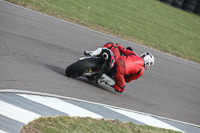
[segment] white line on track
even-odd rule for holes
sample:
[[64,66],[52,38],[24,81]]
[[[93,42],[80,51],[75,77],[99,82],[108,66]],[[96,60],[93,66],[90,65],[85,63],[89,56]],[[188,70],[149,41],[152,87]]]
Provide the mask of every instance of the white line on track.
[[41,117],[40,115],[29,111],[13,105],[2,101],[0,99],[0,114],[5,116],[7,117],[23,123],[26,124],[33,120],[38,118]]
[[140,114],[136,113],[123,110],[117,109],[115,109],[107,107],[109,109],[124,115],[136,120],[145,124],[148,125],[155,127],[163,128],[167,129],[176,130],[174,131],[185,132],[168,124],[157,119],[150,116]]
[[163,117],[156,115],[146,113],[133,110],[123,108],[110,105],[108,105],[100,103],[93,102],[85,100],[81,100],[81,99],[74,98],[63,96],[56,95],[52,94],[44,93],[29,91],[21,90],[5,89],[4,90],[0,90],[0,93],[11,93],[26,94],[34,95],[45,96],[57,98],[66,99],[82,102],[93,104],[100,105],[102,106],[111,108],[118,109],[122,110],[136,113],[140,114],[154,117],[163,119],[171,121],[178,122],[184,124],[191,125],[189,126],[194,126],[200,128],[200,125],[196,125],[194,124],[181,121],[173,119],[171,119]]
[[67,113],[70,116],[75,116],[86,117],[99,118],[103,118],[102,116],[87,110],[74,105],[69,103],[56,98],[51,97],[47,97],[31,95],[21,94],[17,94],[20,96],[30,100],[44,105],[57,110],[61,112]]
[[9,133],[5,131],[4,131],[0,129],[0,133]]

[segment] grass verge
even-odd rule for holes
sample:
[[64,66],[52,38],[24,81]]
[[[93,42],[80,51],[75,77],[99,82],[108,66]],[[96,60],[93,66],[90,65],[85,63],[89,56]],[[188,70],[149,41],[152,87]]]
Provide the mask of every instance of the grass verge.
[[92,0],[49,0],[6,0],[6,1],[39,11],[44,13],[50,15],[75,23],[109,34],[134,42],[165,52],[199,63],[200,63],[200,17],[196,15],[192,14],[186,12],[167,5],[156,0]]
[[44,118],[42,117],[31,122],[27,125],[22,128],[21,133],[27,133],[36,132],[41,133],[39,132],[46,133],[70,133],[79,132],[83,133],[85,132],[106,133],[115,133],[117,132],[130,133],[177,133],[177,132],[170,130],[169,130],[158,128],[153,127],[145,125],[137,125],[133,123],[129,122],[130,123],[123,123],[117,120],[115,120],[93,119],[88,117],[84,118],[76,117],[60,116],[59,116],[52,118],[53,117],[48,117]]

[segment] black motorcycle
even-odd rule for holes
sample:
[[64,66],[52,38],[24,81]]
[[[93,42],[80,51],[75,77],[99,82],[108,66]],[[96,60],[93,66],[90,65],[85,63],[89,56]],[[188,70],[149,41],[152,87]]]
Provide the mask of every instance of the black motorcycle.
[[70,77],[75,78],[80,76],[91,79],[94,79],[96,83],[103,73],[109,76],[109,77],[113,77],[113,76],[116,71],[115,63],[115,59],[112,51],[108,49],[103,49],[101,53],[97,56],[86,56],[81,58],[80,57],[78,61],[72,64],[67,67],[65,72],[67,77]]

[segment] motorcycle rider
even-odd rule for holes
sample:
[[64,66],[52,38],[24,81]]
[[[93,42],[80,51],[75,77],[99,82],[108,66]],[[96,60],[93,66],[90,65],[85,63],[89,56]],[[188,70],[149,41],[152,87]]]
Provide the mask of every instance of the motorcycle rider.
[[126,50],[124,47],[117,43],[115,44],[111,42],[110,42],[101,47],[100,47],[93,51],[84,51],[84,54],[87,56],[96,56],[100,54],[101,54],[102,50],[106,48],[111,50],[113,52],[116,62],[115,67],[116,65],[116,72],[113,79],[105,74],[102,75],[101,78],[99,78],[98,82],[104,82],[114,88],[115,90],[116,91],[121,93],[122,92],[126,89],[126,83],[128,83],[132,81],[133,80],[135,80],[142,76],[144,72],[144,70],[146,70],[151,66],[153,65],[155,60],[153,55],[151,53],[147,52],[144,53],[140,56],[138,56],[129,46]]

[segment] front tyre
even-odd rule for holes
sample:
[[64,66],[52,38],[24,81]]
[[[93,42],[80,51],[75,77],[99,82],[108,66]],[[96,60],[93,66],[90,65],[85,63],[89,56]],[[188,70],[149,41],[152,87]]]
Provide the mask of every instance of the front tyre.
[[95,58],[88,58],[86,59],[80,60],[72,64],[67,67],[65,73],[67,77],[75,77],[82,76],[85,71],[92,68],[93,69],[97,69],[99,65],[99,61]]

